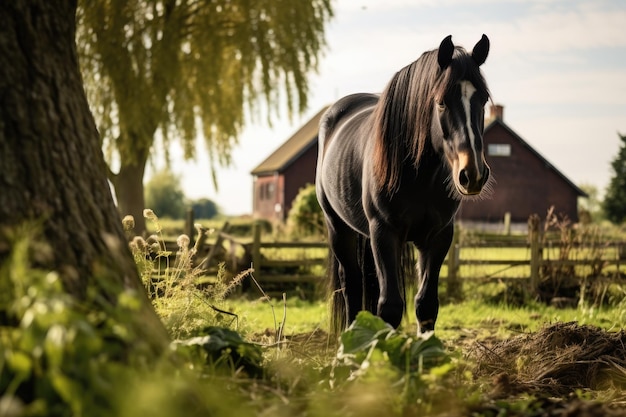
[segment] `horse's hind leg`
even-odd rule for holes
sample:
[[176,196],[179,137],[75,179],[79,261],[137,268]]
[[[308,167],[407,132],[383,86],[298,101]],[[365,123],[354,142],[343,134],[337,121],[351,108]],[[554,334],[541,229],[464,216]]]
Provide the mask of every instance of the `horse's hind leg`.
[[329,243],[333,266],[330,271],[332,296],[331,327],[336,332],[343,331],[347,325],[355,319],[358,312],[362,309],[363,299],[362,277],[358,259],[359,235],[341,220],[331,207],[322,190],[318,190],[318,200],[324,212],[328,231]]
[[350,323],[355,319],[357,314],[363,308],[363,298],[362,277],[357,255],[358,251],[358,234],[340,220],[336,222],[328,222],[330,245],[334,255],[338,263],[338,270],[339,280],[345,301],[346,309],[346,325]]
[[420,287],[415,298],[416,315],[418,324],[418,332],[421,333],[434,330],[439,308],[438,289],[438,285],[440,270],[451,243],[454,230],[452,225],[450,225],[429,242],[428,246],[420,249],[419,267],[420,283]]

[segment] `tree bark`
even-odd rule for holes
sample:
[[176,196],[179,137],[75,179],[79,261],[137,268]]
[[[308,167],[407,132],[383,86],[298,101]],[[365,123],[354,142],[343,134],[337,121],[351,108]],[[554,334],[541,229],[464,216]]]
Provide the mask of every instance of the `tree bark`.
[[[13,0],[0,2],[0,263],[7,257],[7,231],[23,224],[39,224],[43,239],[52,247],[51,255],[42,266],[59,272],[66,291],[82,301],[87,301],[87,290],[95,284],[95,276],[105,277],[111,285],[105,287],[133,289],[141,292],[142,306],[132,324],[138,335],[158,354],[168,343],[166,331],[149,302],[125,240],[121,224],[106,178],[107,171],[94,121],[88,106],[82,84],[74,41],[76,0]],[[114,305],[117,296],[116,291],[99,287],[101,294]]]

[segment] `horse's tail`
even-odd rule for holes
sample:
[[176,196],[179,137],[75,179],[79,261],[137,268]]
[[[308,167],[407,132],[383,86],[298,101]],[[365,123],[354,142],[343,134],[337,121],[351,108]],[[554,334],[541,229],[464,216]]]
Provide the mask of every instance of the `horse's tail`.
[[332,250],[329,247],[328,264],[327,270],[329,278],[330,314],[330,332],[334,335],[339,335],[346,328],[347,322],[347,310],[343,286],[340,279],[339,268],[339,263]]

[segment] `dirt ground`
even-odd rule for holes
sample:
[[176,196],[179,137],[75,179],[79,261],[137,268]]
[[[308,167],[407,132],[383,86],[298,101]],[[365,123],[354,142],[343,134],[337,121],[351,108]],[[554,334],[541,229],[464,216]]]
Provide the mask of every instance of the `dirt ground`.
[[[518,415],[557,416],[626,416],[626,331],[611,332],[591,326],[581,326],[574,322],[548,325],[536,332],[522,335],[502,341],[475,342],[466,349],[465,356],[476,365],[474,372],[476,377],[491,378],[493,384],[489,397],[493,405],[499,400],[513,399],[524,394],[529,394],[538,399],[530,409],[536,409],[537,415],[526,411]],[[475,410],[481,412],[493,406],[487,403],[484,410]]]

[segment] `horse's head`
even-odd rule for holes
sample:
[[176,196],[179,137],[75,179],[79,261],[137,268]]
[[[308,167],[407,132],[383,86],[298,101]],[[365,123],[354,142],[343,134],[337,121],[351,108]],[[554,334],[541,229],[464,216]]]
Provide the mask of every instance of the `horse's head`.
[[479,66],[485,62],[489,51],[489,40],[484,34],[470,55],[461,48],[455,48],[449,35],[443,40],[438,50],[437,58],[441,73],[438,90],[434,93],[433,119],[431,134],[433,138],[440,138],[440,147],[451,170],[451,178],[455,190],[463,196],[475,195],[480,193],[490,176],[490,170],[485,160],[483,149],[484,110],[489,94],[485,81],[480,73]]

